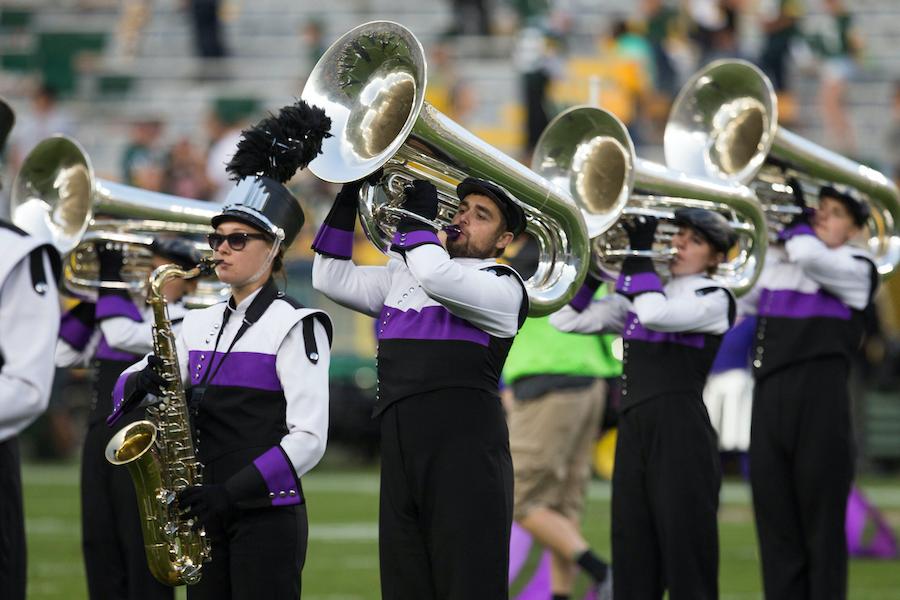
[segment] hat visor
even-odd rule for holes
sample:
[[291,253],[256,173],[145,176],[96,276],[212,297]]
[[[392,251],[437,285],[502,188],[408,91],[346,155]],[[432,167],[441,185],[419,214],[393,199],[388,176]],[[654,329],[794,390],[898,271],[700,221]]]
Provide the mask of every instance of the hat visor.
[[713,247],[716,251],[726,253],[734,245],[728,240],[724,240],[714,235],[711,235],[706,227],[702,224],[688,217],[682,216],[676,216],[673,220],[674,225],[681,227],[684,226],[691,228],[703,237],[703,239]]
[[482,185],[476,181],[470,181],[466,180],[457,187],[457,194],[460,200],[473,193],[486,196],[493,200],[500,210],[506,221],[508,230],[517,235],[521,234],[525,228],[525,218],[524,211],[511,200],[499,196],[491,189]]
[[220,214],[211,218],[211,223],[214,228],[225,222],[232,221],[240,222],[250,226],[271,237],[274,241],[275,237],[267,225],[257,217],[239,210],[230,209],[224,211]]

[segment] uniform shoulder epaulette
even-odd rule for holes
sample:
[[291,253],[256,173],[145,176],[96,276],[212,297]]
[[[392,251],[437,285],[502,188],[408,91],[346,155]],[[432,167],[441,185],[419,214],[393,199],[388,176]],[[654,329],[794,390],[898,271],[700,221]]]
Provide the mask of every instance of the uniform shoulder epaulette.
[[306,308],[303,304],[294,298],[285,294],[283,292],[279,292],[275,299],[281,300],[285,302],[295,309],[301,309]]
[[0,219],[0,229],[5,229],[15,233],[21,236],[27,236],[28,234],[23,230],[15,225],[4,220]]
[[736,300],[732,291],[724,286],[711,286],[696,289],[694,293],[698,296],[705,296],[720,290],[726,293],[729,302],[728,317],[729,326],[733,325],[736,319],[737,313],[737,309]]
[[[29,254],[29,266],[33,289],[40,295],[44,295],[50,285],[57,285],[61,274],[62,266],[59,254],[54,247],[45,244],[34,248]],[[45,255],[49,258],[51,271],[49,275],[45,272],[43,259]]]

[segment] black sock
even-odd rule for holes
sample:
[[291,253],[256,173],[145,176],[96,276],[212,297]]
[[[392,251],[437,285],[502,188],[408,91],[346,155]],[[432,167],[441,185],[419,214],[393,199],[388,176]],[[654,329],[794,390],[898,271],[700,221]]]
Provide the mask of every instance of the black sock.
[[562,594],[554,593],[552,596],[552,600],[570,600],[570,595],[568,594]]
[[606,577],[608,569],[608,565],[599,558],[592,550],[588,549],[576,558],[577,564],[593,578],[595,582],[600,583],[604,581]]

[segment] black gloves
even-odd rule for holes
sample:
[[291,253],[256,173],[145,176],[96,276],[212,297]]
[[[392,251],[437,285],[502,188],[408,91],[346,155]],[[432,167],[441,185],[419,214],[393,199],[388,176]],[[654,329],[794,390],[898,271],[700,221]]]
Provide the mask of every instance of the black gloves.
[[[404,203],[403,208],[430,221],[435,221],[438,210],[438,195],[435,186],[428,181],[416,180],[404,188],[406,198]],[[436,229],[421,221],[407,217],[403,217],[398,226],[398,231],[407,232],[418,230],[432,230]]]
[[808,207],[801,183],[796,177],[792,177],[787,180],[787,184],[791,187],[794,200],[794,206],[801,210],[796,214],[785,228],[779,233],[778,237],[779,241],[785,242],[798,234],[810,233],[811,218],[815,211]]
[[147,357],[148,363],[142,370],[129,374],[125,382],[122,398],[113,397],[114,404],[113,411],[106,420],[108,426],[113,426],[125,414],[130,412],[139,406],[141,402],[148,393],[160,397],[167,382],[160,373],[164,365],[162,359],[152,354]]
[[640,216],[632,220],[627,220],[623,221],[623,227],[628,235],[631,250],[642,251],[651,250],[654,240],[658,221],[655,217],[647,216]]
[[212,521],[222,518],[235,507],[234,503],[225,485],[217,484],[205,484],[186,488],[177,494],[177,502],[183,516],[195,519],[195,526],[206,526]]
[[352,252],[352,233],[355,227],[359,197],[359,193],[364,183],[377,184],[383,176],[382,168],[364,178],[343,185],[313,242],[312,249],[319,253],[337,258],[349,258]]
[[160,357],[150,354],[147,359],[148,363],[141,371],[137,372],[135,377],[129,379],[129,383],[126,383],[126,397],[129,385],[133,381],[131,392],[142,395],[151,394],[157,396],[162,396],[162,390],[165,386],[167,382],[160,373],[164,367],[164,362]]
[[98,243],[95,247],[98,257],[100,279],[104,281],[122,281],[122,276],[121,271],[123,264],[123,255],[121,249],[112,247],[105,243]]

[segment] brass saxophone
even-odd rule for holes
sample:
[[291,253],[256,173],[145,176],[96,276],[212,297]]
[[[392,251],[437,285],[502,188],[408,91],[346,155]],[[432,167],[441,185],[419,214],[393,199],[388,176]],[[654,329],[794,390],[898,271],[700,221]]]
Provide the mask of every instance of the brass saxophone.
[[173,264],[162,265],[151,273],[148,300],[154,314],[153,341],[154,354],[164,361],[164,372],[160,373],[167,383],[158,404],[147,409],[148,419],[132,423],[115,434],[106,447],[105,455],[110,464],[127,466],[135,486],[148,565],[155,578],[164,584],[172,586],[195,584],[200,580],[202,563],[210,559],[210,544],[202,528],[195,529],[193,520],[181,517],[175,494],[186,487],[202,484],[201,466],[195,455],[184,386],[181,379],[175,341],[162,288],[172,278],[190,279],[213,272],[215,261],[206,258],[199,265],[187,271]]

